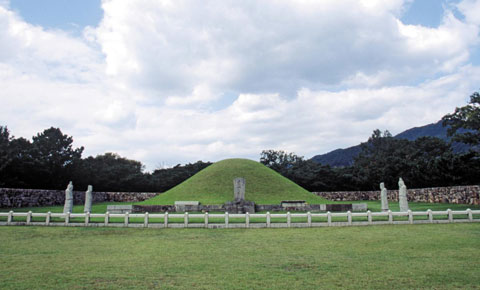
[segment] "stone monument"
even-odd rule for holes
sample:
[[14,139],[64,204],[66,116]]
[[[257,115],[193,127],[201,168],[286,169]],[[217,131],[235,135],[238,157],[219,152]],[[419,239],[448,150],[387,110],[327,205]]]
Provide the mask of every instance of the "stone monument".
[[70,212],[70,214],[73,210],[73,186],[72,181],[70,181],[65,191],[65,196],[64,213]]
[[398,183],[399,187],[399,204],[400,210],[401,212],[405,212],[409,210],[408,206],[407,193],[407,188],[402,178],[400,178]]
[[91,212],[92,204],[92,186],[90,185],[88,185],[87,192],[86,190],[85,197],[84,212],[87,213],[87,212]]
[[387,189],[385,187],[384,182],[380,183],[381,195],[381,210],[385,212],[389,210],[388,204]]
[[246,183],[244,178],[235,178],[233,182],[234,182],[234,200],[237,201],[244,201],[245,199],[245,185]]
[[225,202],[224,207],[225,211],[232,213],[247,213],[245,212],[254,213],[255,211],[255,202],[245,200],[245,186],[246,182],[244,178],[236,178],[233,180],[234,188],[234,201]]

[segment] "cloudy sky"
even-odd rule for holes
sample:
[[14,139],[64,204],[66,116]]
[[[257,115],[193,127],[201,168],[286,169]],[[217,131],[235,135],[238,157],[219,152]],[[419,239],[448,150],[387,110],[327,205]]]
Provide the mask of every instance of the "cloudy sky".
[[438,121],[444,115],[465,104],[470,94],[480,89],[480,0],[449,1],[445,0],[243,0],[69,0],[0,0],[0,125],[6,125],[14,136],[27,138],[52,126],[73,137],[75,146],[85,146],[84,156],[115,152],[125,157],[142,161],[149,171],[160,166],[198,161],[216,161],[231,157],[243,157],[258,160],[263,149],[283,149],[308,158],[338,148],[351,146],[366,140],[376,128],[396,134],[406,129]]

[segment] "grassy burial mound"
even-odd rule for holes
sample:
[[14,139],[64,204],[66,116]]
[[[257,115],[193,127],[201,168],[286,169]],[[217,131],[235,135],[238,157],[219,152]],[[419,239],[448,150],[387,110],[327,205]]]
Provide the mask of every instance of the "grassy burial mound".
[[172,204],[176,201],[183,201],[188,200],[199,201],[203,204],[221,204],[225,202],[233,200],[233,180],[237,177],[242,177],[246,179],[246,184],[245,199],[252,201],[258,204],[278,204],[283,200],[304,200],[312,204],[324,203],[327,201],[309,192],[298,185],[269,168],[258,162],[245,159],[227,159],[211,165],[180,184],[164,193],[153,198],[140,203],[145,205],[166,204]]

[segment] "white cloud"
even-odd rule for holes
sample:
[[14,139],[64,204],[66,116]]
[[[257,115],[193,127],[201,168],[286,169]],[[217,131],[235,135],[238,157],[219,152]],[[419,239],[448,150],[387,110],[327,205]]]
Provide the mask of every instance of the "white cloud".
[[440,26],[435,28],[403,24],[399,19],[407,1],[312,1],[308,0],[258,1],[229,1],[103,0],[105,15],[99,27],[87,27],[82,38],[28,24],[5,6],[0,6],[0,115],[14,135],[28,137],[50,126],[57,126],[74,137],[76,146],[86,146],[86,155],[111,151],[145,162],[150,169],[163,162],[171,164],[236,157],[257,158],[261,150],[270,148],[288,150],[308,157],[340,147],[350,146],[365,140],[376,127],[398,133],[407,128],[432,122],[466,102],[468,95],[478,88],[480,68],[468,64],[471,51],[478,48],[479,26],[476,15],[480,1],[465,0],[457,7],[465,16],[465,20],[460,20],[447,10]]

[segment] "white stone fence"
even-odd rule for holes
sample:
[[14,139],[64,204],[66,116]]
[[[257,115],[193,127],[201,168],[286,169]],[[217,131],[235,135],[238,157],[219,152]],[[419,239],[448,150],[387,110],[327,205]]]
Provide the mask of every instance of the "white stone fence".
[[[105,227],[179,228],[291,228],[345,226],[356,226],[402,224],[423,224],[480,222],[480,210],[469,210],[455,211],[450,209],[445,211],[428,211],[386,212],[368,212],[320,213],[285,213],[279,214],[263,213],[245,214],[213,213],[189,214],[188,212],[181,214],[171,214],[167,213],[153,214],[146,213],[136,214],[126,213],[120,214],[100,213],[54,213],[12,212],[0,212],[0,217],[6,217],[7,221],[0,221],[0,225],[6,226],[15,225],[56,226]],[[217,219],[217,223],[213,223],[213,219]],[[224,220],[218,224],[218,219]],[[319,217],[323,221],[318,221]],[[152,221],[157,218],[157,222]]]

